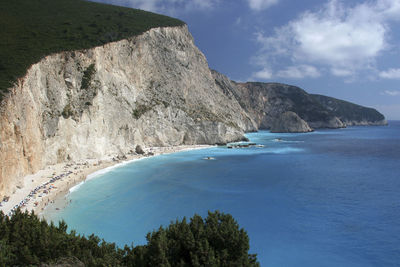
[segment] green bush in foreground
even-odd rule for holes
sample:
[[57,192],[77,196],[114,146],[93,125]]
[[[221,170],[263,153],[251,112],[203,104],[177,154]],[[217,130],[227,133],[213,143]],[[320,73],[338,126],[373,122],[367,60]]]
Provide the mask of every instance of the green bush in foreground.
[[94,235],[88,237],[77,235],[75,231],[67,232],[67,225],[63,221],[56,226],[40,219],[32,213],[23,213],[18,210],[11,218],[0,212],[0,266],[38,266],[44,263],[55,263],[58,259],[77,258],[87,266],[259,266],[255,254],[248,254],[249,248],[249,239],[247,233],[241,229],[231,215],[218,212],[209,212],[206,218],[195,215],[187,222],[186,218],[171,224],[165,228],[161,227],[157,230],[147,235],[147,244],[142,246],[118,248],[114,243],[109,243]]

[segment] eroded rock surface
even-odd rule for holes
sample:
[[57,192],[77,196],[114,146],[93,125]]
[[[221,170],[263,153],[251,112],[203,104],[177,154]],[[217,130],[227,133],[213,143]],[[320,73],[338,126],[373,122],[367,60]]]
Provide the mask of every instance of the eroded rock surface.
[[39,170],[47,165],[90,158],[102,158],[109,155],[119,155],[134,151],[137,145],[145,146],[166,146],[186,144],[208,144],[225,143],[242,139],[245,131],[253,131],[257,129],[255,124],[235,99],[224,94],[216,84],[205,57],[194,44],[193,39],[185,25],[181,27],[155,28],[139,36],[83,51],[67,52],[50,55],[30,67],[24,77],[20,79],[2,103],[0,117],[0,196],[13,191],[17,185],[22,185],[21,177]]
[[[297,129],[300,131],[308,132],[310,127],[311,129],[326,128],[341,128],[350,125],[383,125],[387,124],[383,115],[374,109],[361,106],[348,102],[329,97],[309,94],[301,88],[285,84],[275,83],[263,83],[257,82],[237,83],[231,80],[224,75],[214,71],[212,72],[217,84],[226,95],[233,95],[243,108],[256,123],[258,128],[263,129],[271,129],[275,127],[281,131],[285,128]],[[293,114],[286,112],[291,112],[295,114],[309,126],[307,127],[293,116]],[[286,119],[289,121],[281,121]],[[292,127],[289,123],[293,123]]]
[[[379,125],[385,122],[381,114],[347,102],[343,104],[335,100],[310,95],[298,87],[276,83],[237,83],[215,71],[210,71],[206,59],[196,46],[186,26],[152,29],[139,36],[86,50],[49,55],[30,67],[24,77],[20,79],[1,103],[0,114],[0,197],[13,192],[17,186],[23,186],[23,177],[49,165],[94,158],[99,159],[133,153],[137,147],[189,145],[194,144],[221,144],[245,139],[244,133],[261,129],[283,132],[307,132],[317,128],[336,128],[348,125]],[[359,116],[346,116],[349,107],[353,111],[356,106]]]
[[295,113],[291,111],[288,111],[283,113],[275,119],[271,126],[270,131],[274,133],[298,133],[311,132],[312,130],[307,123],[302,119]]

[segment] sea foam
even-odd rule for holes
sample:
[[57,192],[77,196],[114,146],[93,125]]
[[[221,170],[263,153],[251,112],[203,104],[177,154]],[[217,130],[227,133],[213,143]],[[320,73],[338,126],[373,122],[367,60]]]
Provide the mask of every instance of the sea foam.
[[134,159],[125,161],[122,162],[96,171],[88,175],[87,176],[85,180],[72,187],[69,189],[69,193],[75,192],[77,190],[82,186],[85,182],[101,176],[116,169],[132,163],[146,158],[147,157],[143,157],[143,158]]

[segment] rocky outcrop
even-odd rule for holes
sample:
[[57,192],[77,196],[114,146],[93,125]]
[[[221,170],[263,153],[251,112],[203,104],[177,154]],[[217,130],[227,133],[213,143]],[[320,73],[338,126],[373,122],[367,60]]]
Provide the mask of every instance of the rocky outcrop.
[[238,101],[242,107],[256,123],[260,129],[270,129],[273,124],[276,124],[276,120],[283,114],[288,111],[294,112],[312,128],[335,128],[344,127],[344,124],[333,114],[310,95],[298,87],[284,84],[274,83],[261,83],[257,82],[239,83],[230,80],[225,76],[213,70],[213,75],[218,85],[225,94],[232,93]]
[[[289,132],[291,127],[296,132],[301,131],[308,132],[310,127],[311,129],[328,128],[340,128],[355,125],[386,125],[387,123],[383,115],[374,109],[365,107],[341,100],[326,96],[309,94],[300,88],[290,85],[275,83],[261,83],[257,82],[237,83],[229,79],[225,76],[215,71],[212,72],[217,84],[226,95],[233,95],[243,108],[256,123],[258,128],[282,132],[285,128]],[[308,125],[308,128],[298,120],[297,121],[292,113],[296,115]],[[287,116],[287,112],[292,112],[290,116]]]
[[306,122],[302,119],[295,113],[290,111],[288,111],[283,113],[275,119],[271,126],[270,131],[274,133],[298,133],[311,132],[312,130]]
[[133,153],[144,153],[143,148],[150,146],[172,146],[186,144],[222,144],[244,139],[244,133],[261,129],[283,132],[307,132],[317,128],[337,128],[354,123],[381,124],[381,119],[371,120],[371,116],[347,117],[343,111],[348,105],[337,105],[308,94],[298,87],[275,83],[236,83],[218,72],[210,71],[205,57],[197,48],[186,26],[154,28],[138,36],[86,50],[49,55],[29,68],[25,76],[18,81],[1,103],[0,114],[0,197],[13,192],[17,186],[23,186],[23,176],[37,171],[49,165],[93,158],[99,159]]
[[0,112],[0,159],[1,163],[0,182],[0,196],[13,191],[17,185],[23,186],[21,177],[39,170],[47,165],[90,158],[102,158],[107,156],[125,154],[135,150],[136,146],[160,146],[190,144],[209,144],[224,143],[242,139],[244,132],[257,130],[256,125],[242,108],[234,97],[224,94],[215,83],[204,55],[197,49],[186,26],[181,27],[155,28],[139,36],[83,51],[67,52],[50,55],[30,67],[27,72],[10,91],[9,95],[3,100]]
[[352,126],[357,125],[364,126],[371,125],[376,126],[387,125],[387,121],[386,121],[384,116],[376,110],[372,108],[369,108],[331,97],[320,95],[315,94],[311,95],[319,102],[328,110],[337,117],[347,126]]

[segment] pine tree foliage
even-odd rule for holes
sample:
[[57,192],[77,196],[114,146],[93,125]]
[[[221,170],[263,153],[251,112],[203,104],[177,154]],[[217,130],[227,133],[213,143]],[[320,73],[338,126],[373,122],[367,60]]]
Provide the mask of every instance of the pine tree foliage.
[[205,219],[198,215],[194,215],[188,223],[186,218],[176,221],[165,228],[161,227],[157,230],[147,234],[147,244],[142,246],[125,246],[122,250],[113,243],[109,243],[94,235],[86,237],[79,235],[74,231],[68,231],[68,225],[63,221],[59,222],[58,226],[40,219],[33,213],[22,212],[18,209],[13,216],[9,217],[0,212],[0,266],[39,266],[44,263],[50,264],[66,258],[78,259],[87,266],[226,266],[259,266],[255,254],[249,254],[249,238],[244,229],[240,229],[238,224],[231,215],[218,212],[209,212]]

